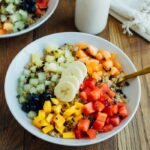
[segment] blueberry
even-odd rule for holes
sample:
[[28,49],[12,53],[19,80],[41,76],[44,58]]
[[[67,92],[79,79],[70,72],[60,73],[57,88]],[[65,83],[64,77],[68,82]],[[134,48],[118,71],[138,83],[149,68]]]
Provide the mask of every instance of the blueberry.
[[28,113],[30,110],[30,105],[28,103],[24,103],[22,106],[22,109],[23,111]]
[[38,95],[33,93],[29,95],[28,95],[27,99],[29,103],[31,102],[32,103],[34,101],[39,101],[40,100]]
[[39,104],[34,104],[30,105],[30,110],[34,111],[38,111],[41,107],[40,108]]
[[53,97],[53,94],[49,92],[46,92],[40,95],[40,99],[46,101],[44,100],[48,100]]

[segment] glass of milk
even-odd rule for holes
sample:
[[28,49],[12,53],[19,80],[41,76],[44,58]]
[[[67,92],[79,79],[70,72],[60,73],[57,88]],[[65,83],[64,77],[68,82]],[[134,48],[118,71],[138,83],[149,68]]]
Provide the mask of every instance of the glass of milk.
[[107,22],[109,12],[110,4],[110,0],[76,0],[75,17],[75,24],[78,30],[82,32],[86,32],[92,34],[97,34],[101,32],[105,29]]

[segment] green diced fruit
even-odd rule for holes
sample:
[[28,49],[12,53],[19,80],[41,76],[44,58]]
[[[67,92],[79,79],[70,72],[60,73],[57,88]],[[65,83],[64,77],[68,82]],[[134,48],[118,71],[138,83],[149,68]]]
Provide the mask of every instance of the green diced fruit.
[[63,70],[63,68],[56,63],[49,63],[51,64],[46,63],[44,67],[44,71],[47,72],[54,72],[61,73]]
[[35,66],[33,66],[30,68],[31,72],[35,73],[36,72],[36,68],[38,67]]
[[49,86],[51,83],[51,81],[46,80],[45,82],[45,86]]
[[30,84],[25,84],[24,86],[24,90],[25,92],[29,92],[32,87]]
[[22,96],[20,96],[19,99],[19,103],[21,103],[21,104],[25,102],[26,102],[26,98]]
[[32,78],[33,78],[37,75],[35,73],[31,73],[30,76]]
[[26,79],[25,75],[21,75],[19,79],[20,82],[22,82],[26,81]]
[[37,86],[39,82],[40,81],[36,78],[31,78],[29,81],[30,84],[34,86]]
[[37,93],[37,89],[35,87],[31,87],[30,92],[31,93],[35,93],[36,94]]
[[39,55],[37,54],[32,54],[32,60],[31,58],[32,63],[36,65],[37,67],[41,67],[42,65],[42,61]]
[[28,117],[28,118],[32,119],[37,116],[37,113],[34,111],[29,111],[27,115]]
[[30,70],[26,69],[25,68],[24,73],[25,77],[29,77],[31,72]]
[[45,62],[52,63],[50,62],[55,62],[55,57],[53,56],[47,55],[45,59],[47,61]]
[[51,81],[55,82],[58,81],[59,75],[56,74],[51,77]]
[[59,48],[55,45],[51,45],[49,44],[45,46],[45,51],[47,54],[51,54],[51,52],[53,52]]
[[38,78],[40,82],[45,82],[46,78],[46,74],[44,72],[40,72],[39,74],[38,72]]
[[66,57],[62,56],[58,58],[57,62],[60,63],[64,63],[66,59],[64,58]]
[[43,93],[45,90],[45,85],[43,84],[39,84],[36,89],[39,93]]

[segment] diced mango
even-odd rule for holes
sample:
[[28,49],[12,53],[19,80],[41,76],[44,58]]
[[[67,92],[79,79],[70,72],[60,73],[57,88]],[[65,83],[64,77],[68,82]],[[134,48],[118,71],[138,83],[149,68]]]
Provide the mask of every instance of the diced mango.
[[74,117],[74,119],[76,123],[81,119],[83,118],[83,117],[82,113],[81,115]]
[[61,102],[59,100],[55,98],[51,98],[51,100],[54,105],[57,105]]
[[50,126],[47,126],[43,128],[42,129],[43,133],[45,133],[46,134],[54,129],[53,125],[48,125]]
[[43,106],[43,110],[47,113],[50,113],[52,109],[51,102],[49,101],[45,101]]
[[70,116],[74,113],[75,113],[75,106],[71,106],[73,107],[67,109],[64,113],[63,116],[66,118]]
[[83,58],[87,57],[86,53],[82,50],[78,50],[76,53],[76,57],[79,58]]
[[40,118],[42,119],[40,120],[45,119],[46,115],[45,111],[43,110],[39,110],[38,115],[39,119]]
[[60,105],[56,105],[52,107],[52,110],[55,112],[53,113],[60,114],[61,112],[61,110],[62,106]]
[[40,121],[41,127],[49,126],[50,125],[46,120],[42,120]]
[[86,51],[87,51],[88,54],[95,57],[97,54],[98,50],[95,46],[91,45],[89,45]]
[[105,50],[100,50],[100,51],[102,55],[106,60],[111,58],[111,53]]
[[76,109],[74,114],[77,116],[82,114],[82,110],[80,109]]
[[88,44],[84,42],[81,42],[75,45],[80,49],[86,49],[88,46]]
[[57,126],[58,127],[62,126],[64,124],[65,120],[65,119],[62,115],[58,114],[53,118],[55,119],[53,119],[55,123]]
[[54,115],[50,113],[51,114],[48,114],[47,118],[46,116],[46,120],[49,124],[51,122]]
[[75,133],[73,132],[64,132],[63,134],[63,138],[68,139],[75,139]]
[[58,126],[56,125],[55,127],[57,131],[61,134],[63,134],[65,128],[62,124],[62,126]]
[[32,122],[32,124],[38,128],[41,128],[41,118],[37,117],[35,117]]
[[103,72],[101,71],[97,71],[99,72],[94,72],[92,75],[93,78],[97,80],[101,79]]
[[76,109],[77,108],[78,108],[82,109],[84,105],[83,104],[79,102],[75,102]]

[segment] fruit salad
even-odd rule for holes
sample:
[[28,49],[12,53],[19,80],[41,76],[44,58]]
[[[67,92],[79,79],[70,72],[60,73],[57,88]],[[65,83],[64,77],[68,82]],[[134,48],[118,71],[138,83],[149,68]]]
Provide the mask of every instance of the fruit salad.
[[31,123],[45,134],[55,137],[70,139],[80,139],[84,138],[89,139],[94,139],[99,134],[113,130],[115,127],[120,125],[121,121],[128,116],[127,103],[127,98],[122,89],[125,86],[130,86],[127,82],[121,85],[117,84],[118,79],[125,74],[123,71],[122,65],[117,61],[117,55],[106,50],[100,49],[92,45],[82,42],[75,44],[65,44],[62,46],[46,45],[43,51],[43,55],[36,54],[32,54],[30,61],[25,67],[23,72],[18,80],[18,93],[17,97],[23,111],[27,113],[27,116],[31,119]]
[[44,15],[48,7],[48,4],[49,0],[0,0],[0,35],[17,32],[27,28],[32,24],[36,22],[37,19]]

